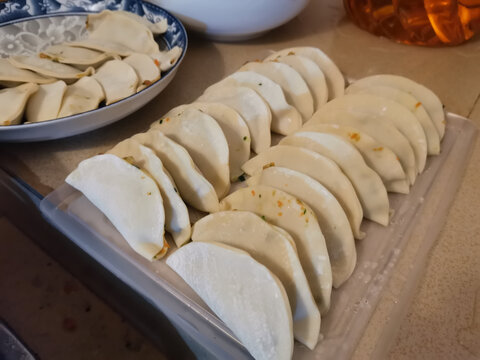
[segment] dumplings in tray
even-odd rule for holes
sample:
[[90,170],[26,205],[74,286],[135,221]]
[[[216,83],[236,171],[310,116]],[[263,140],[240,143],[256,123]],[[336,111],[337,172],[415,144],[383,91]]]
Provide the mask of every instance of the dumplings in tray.
[[[256,261],[244,251],[219,243],[194,242],[184,246],[168,257],[167,263],[202,299],[213,311],[232,331],[245,346],[254,358],[260,360],[287,360],[291,358],[293,350],[292,316],[287,296],[284,288],[276,276],[263,265]],[[218,271],[223,268],[227,271]]]
[[295,244],[289,234],[270,224],[252,212],[244,211],[222,211],[207,216],[196,222],[192,234],[192,241],[217,242],[226,244],[248,252],[254,259],[265,266],[277,276],[285,288],[293,314],[293,330],[295,338],[310,348],[314,348],[318,340],[320,329],[320,314],[314,300],[297,254]]
[[291,195],[281,190],[262,185],[257,185],[240,189],[232,193],[221,201],[220,210],[229,210],[252,211],[270,223],[280,227],[289,232],[295,241],[300,261],[307,277],[313,295],[319,306],[321,313],[325,313],[329,309],[332,284],[332,278],[331,267],[324,237],[314,213],[308,205]]
[[107,217],[134,250],[147,259],[150,260],[164,256],[169,246],[164,239],[164,226],[165,216],[161,194],[155,182],[146,173],[115,155],[106,154],[95,156],[81,162],[77,168],[66,178],[66,182],[80,191]]
[[19,124],[21,120],[26,104],[30,96],[37,91],[39,86],[37,84],[27,83],[16,87],[0,90],[0,126]]

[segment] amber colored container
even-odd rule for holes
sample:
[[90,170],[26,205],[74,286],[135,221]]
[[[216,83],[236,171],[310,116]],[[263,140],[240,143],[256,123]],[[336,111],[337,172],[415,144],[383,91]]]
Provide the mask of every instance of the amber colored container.
[[352,20],[360,27],[374,34],[387,37],[396,41],[404,43],[430,46],[449,45],[458,45],[471,38],[475,33],[480,32],[480,0],[344,0],[345,7]]

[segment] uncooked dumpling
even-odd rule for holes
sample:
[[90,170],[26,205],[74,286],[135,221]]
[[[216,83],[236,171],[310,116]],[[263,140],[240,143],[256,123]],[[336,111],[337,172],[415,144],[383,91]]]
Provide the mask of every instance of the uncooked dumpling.
[[67,86],[65,82],[61,80],[50,84],[45,84],[39,85],[39,88],[37,92],[31,96],[27,104],[26,111],[26,120],[29,122],[39,122],[57,118],[59,113]]
[[67,82],[71,82],[79,79],[82,77],[90,75],[94,72],[94,68],[89,68],[85,71],[81,71],[69,65],[63,64],[47,59],[34,56],[17,55],[7,59],[11,64],[21,69],[27,69],[48,77],[65,80]]
[[66,43],[68,46],[84,48],[95,50],[123,57],[128,56],[136,52],[136,51],[122,44],[111,41],[107,39],[99,39],[88,38],[84,39]]
[[56,45],[52,45],[38,55],[43,58],[47,58],[60,63],[69,64],[80,69],[85,69],[90,66],[96,68],[113,56],[102,52],[85,48],[70,46],[66,44],[60,44]]
[[64,180],[81,192],[106,216],[134,250],[150,261],[165,255],[168,247],[164,238],[164,211],[162,198],[155,182],[144,172],[115,155],[105,154],[95,156],[81,162],[78,167]]
[[162,72],[164,72],[168,70],[174,66],[180,57],[182,53],[182,48],[176,46],[171,49],[164,51],[160,51],[150,55]]
[[283,232],[278,231],[278,227],[273,226],[252,212],[244,211],[223,211],[206,216],[195,223],[192,234],[192,241],[213,242],[223,243],[248,252],[254,259],[265,266],[277,276],[284,286],[288,296],[293,315],[293,329],[295,338],[310,348],[314,348],[318,340],[320,328],[320,314],[316,305],[297,254],[295,245],[291,237],[287,238]]
[[256,261],[245,252],[223,244],[216,243],[194,242],[184,246],[167,258],[167,263],[200,297],[208,306],[232,331],[256,360],[291,360],[293,349],[292,316],[287,296],[283,287],[278,279],[267,268]]
[[130,96],[136,93],[138,82],[138,78],[133,68],[128,64],[120,60],[110,60],[101,66],[93,76],[100,84],[104,90],[106,101],[106,106]]
[[151,30],[145,25],[133,19],[133,18],[114,11],[105,10],[100,13],[92,14],[88,14],[86,25],[88,33],[88,39],[106,41],[121,44],[139,53],[152,54],[159,52],[159,48],[158,44],[154,39]]
[[0,58],[0,84],[7,86],[16,86],[22,83],[33,83],[42,84],[51,83],[57,80],[53,79],[55,78],[45,77],[40,75],[32,71],[18,68],[10,63],[8,59]]
[[201,111],[194,108],[188,108],[176,116],[163,118],[152,125],[152,129],[157,129],[182,146],[187,150],[195,163],[203,174],[215,189],[218,197],[221,198],[228,192],[230,186],[229,163],[229,150],[227,141],[220,127],[212,117]]
[[38,84],[26,83],[16,87],[0,90],[0,126],[13,125],[20,124],[21,122],[26,104],[30,96],[38,90]]
[[116,13],[127,17],[132,19],[149,28],[151,32],[155,35],[162,34],[166,32],[168,28],[168,23],[166,18],[162,18],[160,21],[156,22],[155,23],[151,22],[144,17],[138,15],[134,13],[127,11],[116,11]]
[[135,71],[137,75],[138,79],[138,84],[137,91],[140,91],[149,86],[155,82],[160,79],[160,71],[153,60],[148,55],[139,53],[135,53],[122,60],[131,66]]
[[101,101],[105,99],[104,91],[98,82],[93,77],[84,77],[71,85],[67,86],[58,116],[60,118],[70,116],[92,110],[97,109]]

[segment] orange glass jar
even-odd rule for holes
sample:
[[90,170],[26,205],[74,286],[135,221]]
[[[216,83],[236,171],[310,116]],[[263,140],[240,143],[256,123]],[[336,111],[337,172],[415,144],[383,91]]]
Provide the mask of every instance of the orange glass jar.
[[480,32],[480,0],[344,0],[345,7],[352,20],[360,27],[374,34],[384,36],[403,43],[432,46],[441,45],[457,45],[471,38],[475,33]]

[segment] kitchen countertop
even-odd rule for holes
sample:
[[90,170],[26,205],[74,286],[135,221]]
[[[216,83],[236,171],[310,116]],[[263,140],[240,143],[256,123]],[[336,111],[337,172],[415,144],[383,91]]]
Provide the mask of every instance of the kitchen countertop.
[[[426,48],[402,45],[369,34],[355,27],[345,16],[342,4],[335,0],[313,1],[299,16],[287,24],[259,38],[240,43],[216,43],[196,37],[190,37],[189,48],[175,78],[165,91],[139,111],[112,125],[89,133],[65,139],[39,143],[0,145],[0,165],[19,177],[41,194],[46,195],[61,184],[66,176],[81,160],[105,151],[124,138],[147,129],[149,124],[177,105],[193,101],[206,87],[232,72],[247,61],[262,58],[271,51],[293,46],[307,45],[319,47],[331,57],[347,78],[356,78],[379,73],[390,73],[404,75],[429,87],[441,98],[447,110],[470,118],[475,124],[480,125],[480,36],[458,47],[444,48]],[[480,142],[476,143],[462,182],[439,238],[429,256],[425,272],[405,319],[398,323],[399,330],[390,352],[390,358],[397,359],[431,358],[446,359],[459,359],[480,358],[480,216],[477,208],[480,201]],[[376,346],[385,318],[382,311],[394,305],[393,300],[386,297],[380,303],[354,355],[358,359],[366,358],[377,351]]]

